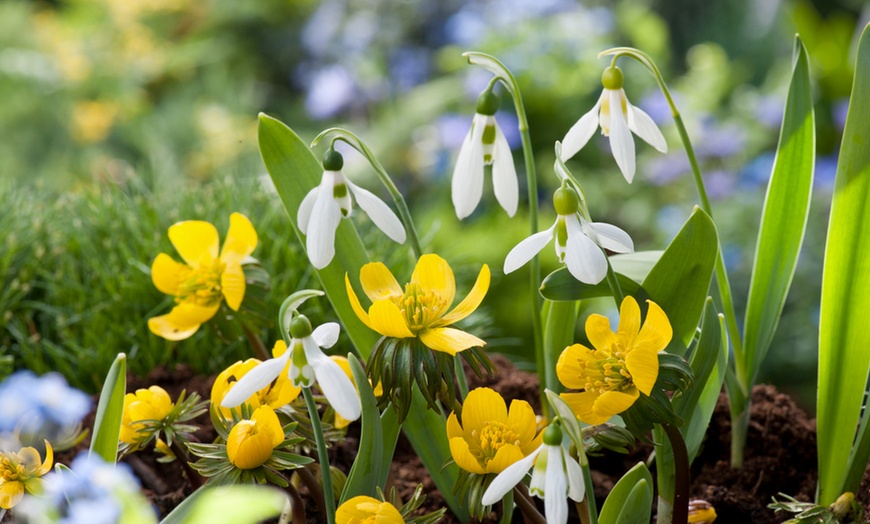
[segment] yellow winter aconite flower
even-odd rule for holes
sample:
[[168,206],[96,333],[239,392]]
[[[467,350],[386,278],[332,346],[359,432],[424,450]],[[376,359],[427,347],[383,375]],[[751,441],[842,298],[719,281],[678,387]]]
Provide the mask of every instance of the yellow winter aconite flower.
[[133,393],[126,394],[124,400],[124,407],[119,439],[123,442],[130,444],[139,444],[147,438],[146,434],[138,431],[145,428],[144,420],[160,420],[166,417],[174,407],[169,394],[159,386],[152,386],[147,389],[140,389]]
[[562,397],[572,408],[580,420],[591,425],[603,424],[612,416],[623,412],[633,405],[641,393],[649,395],[657,379],[659,370],[658,353],[667,346],[672,337],[672,328],[664,311],[652,301],[647,301],[649,306],[646,319],[642,326],[640,309],[634,297],[626,296],[621,305],[619,326],[616,334],[611,330],[609,319],[601,315],[593,314],[586,321],[586,334],[595,351],[580,344],[574,344],[563,351],[557,363],[557,374],[559,379],[567,388],[584,390],[578,393],[563,393]]
[[348,500],[339,507],[336,512],[336,524],[362,524],[366,523],[377,524],[404,524],[405,521],[400,512],[391,504],[387,502],[383,502],[371,497],[365,496],[358,496]]
[[24,447],[17,452],[0,452],[0,509],[6,510],[11,508],[20,502],[24,495],[25,490],[31,493],[39,493],[41,489],[41,477],[51,469],[53,461],[53,452],[50,442],[45,441],[46,453],[45,460],[41,462],[39,453],[34,447]]
[[383,263],[377,262],[364,265],[360,272],[361,285],[372,304],[367,312],[363,309],[347,275],[345,279],[350,302],[356,314],[368,327],[385,336],[396,338],[409,338],[418,337],[423,344],[432,349],[453,355],[468,348],[485,345],[484,341],[466,332],[448,326],[468,316],[479,306],[489,288],[490,274],[488,266],[484,264],[470,293],[451,311],[447,313],[454,301],[456,289],[453,271],[444,259],[434,254],[420,256],[409,283],[402,289],[390,271]]
[[537,433],[536,416],[529,403],[521,400],[512,400],[509,412],[501,395],[489,388],[477,388],[469,393],[462,407],[462,425],[454,412],[450,414],[446,426],[452,457],[460,468],[475,474],[499,473],[512,464],[522,459],[540,447],[543,433]]
[[284,441],[284,432],[276,414],[273,409],[268,406],[261,406],[254,411],[251,420],[243,420],[236,424],[230,432],[227,442],[227,455],[232,464],[241,469],[251,469],[259,467],[271,457],[274,448]]
[[230,215],[230,226],[221,252],[217,230],[212,224],[202,221],[185,221],[177,223],[170,227],[168,232],[170,240],[183,259],[185,263],[178,263],[165,253],[159,253],[152,266],[152,279],[158,290],[175,297],[176,306],[167,314],[149,319],[148,324],[151,331],[157,335],[170,340],[182,340],[194,334],[200,325],[213,317],[224,299],[231,310],[238,311],[245,293],[245,278],[242,268],[242,261],[253,252],[258,242],[257,234],[248,218],[238,212]]
[[[277,409],[293,401],[301,392],[301,388],[294,386],[290,381],[285,371],[263,388],[251,395],[245,402],[255,409],[263,405],[267,405],[273,409]],[[231,418],[231,409],[221,407],[221,403],[228,392],[242,377],[262,362],[258,359],[252,358],[244,361],[238,361],[228,367],[219,374],[212,386],[210,398],[212,404],[223,412],[225,417]],[[278,357],[277,351],[279,347],[277,343],[273,351],[273,356]],[[286,351],[286,345],[282,345],[280,352]]]

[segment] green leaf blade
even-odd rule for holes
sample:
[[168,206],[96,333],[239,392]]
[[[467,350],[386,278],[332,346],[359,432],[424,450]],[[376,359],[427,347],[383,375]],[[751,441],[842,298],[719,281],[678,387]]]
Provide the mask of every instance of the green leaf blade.
[[377,487],[384,487],[380,482],[382,475],[381,469],[384,450],[382,446],[383,434],[381,423],[381,415],[377,407],[377,401],[364,369],[361,364],[351,353],[348,357],[352,372],[359,391],[362,407],[362,426],[359,444],[359,450],[369,450],[365,453],[359,453],[354,461],[348,476],[339,503],[343,503],[350,498],[361,495],[377,497]]
[[738,355],[738,373],[744,375],[740,378],[747,387],[752,384],[774,336],[794,274],[807,223],[815,160],[815,124],[807,52],[801,40],[796,37],[794,64],[782,125],[780,138],[763,209],[748,297],[744,326],[744,341],[742,355]]
[[624,475],[613,488],[604,503],[598,520],[600,524],[634,523],[649,522],[651,515],[653,492],[652,488],[653,484],[651,473],[643,463],[639,462]]
[[867,125],[870,120],[870,32],[865,25],[858,47],[855,75],[839,160],[829,223],[823,275],[820,320],[818,398],[819,503],[827,505],[833,502],[844,489],[844,478],[849,466],[849,459],[870,368],[870,332],[866,327],[867,313],[870,309],[870,270],[870,135]]
[[90,444],[89,453],[98,455],[106,462],[114,464],[117,459],[118,445],[126,391],[126,353],[119,353],[110,368],[102,388],[95,417],[93,436]]

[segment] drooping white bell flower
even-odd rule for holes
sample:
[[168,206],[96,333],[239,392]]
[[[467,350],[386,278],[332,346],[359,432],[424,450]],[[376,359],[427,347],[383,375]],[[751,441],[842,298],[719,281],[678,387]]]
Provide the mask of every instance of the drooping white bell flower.
[[289,349],[283,341],[278,342],[273,353],[277,356],[261,363],[244,375],[227,393],[220,404],[225,408],[236,407],[277,378],[282,372],[286,372],[291,382],[298,387],[310,387],[317,383],[329,403],[339,415],[348,420],[356,420],[361,415],[361,407],[358,394],[353,384],[338,364],[322,352],[320,348],[328,348],[335,344],[338,339],[340,328],[338,324],[333,322],[322,324],[312,331],[309,321],[302,315],[298,315],[290,324],[291,343]]
[[620,228],[606,223],[588,221],[579,211],[579,197],[574,189],[564,186],[554,193],[554,204],[557,214],[557,219],[551,228],[534,234],[520,242],[508,253],[504,263],[504,274],[511,273],[528,262],[544,248],[555,237],[555,248],[558,259],[565,263],[572,276],[583,283],[596,285],[606,277],[608,265],[606,257],[601,247],[619,253],[633,252],[633,243],[629,235]]
[[481,499],[481,505],[491,505],[498,501],[524,478],[527,472],[532,468],[532,476],[530,484],[530,494],[544,500],[546,518],[548,523],[566,523],[568,518],[568,497],[577,502],[583,501],[585,494],[585,486],[583,481],[582,470],[578,462],[568,454],[562,445],[563,433],[557,424],[552,424],[544,431],[543,444],[529,455],[509,466],[494,478]]
[[518,182],[512,154],[507,140],[497,123],[494,116],[498,107],[498,98],[492,91],[486,90],[480,95],[471,128],[462,144],[452,177],[452,199],[457,216],[461,221],[473,212],[481,199],[484,182],[484,165],[492,165],[493,187],[497,201],[510,217],[514,217],[518,204]]
[[404,243],[406,234],[403,224],[389,206],[374,194],[350,182],[342,173],[343,161],[341,154],[331,148],[324,154],[323,161],[324,171],[320,185],[311,190],[302,201],[297,213],[297,223],[302,233],[306,235],[306,248],[310,261],[315,268],[322,269],[330,263],[335,253],[335,234],[341,219],[351,217],[353,203],[351,195],[379,229],[397,243]]
[[667,151],[667,144],[664,137],[650,116],[629,102],[623,89],[623,73],[618,67],[612,66],[605,69],[602,78],[603,90],[595,106],[578,120],[568,131],[563,141],[562,160],[566,160],[574,156],[589,141],[596,129],[601,128],[602,134],[609,137],[612,153],[620,170],[628,182],[632,182],[636,167],[635,146],[631,131],[663,154]]

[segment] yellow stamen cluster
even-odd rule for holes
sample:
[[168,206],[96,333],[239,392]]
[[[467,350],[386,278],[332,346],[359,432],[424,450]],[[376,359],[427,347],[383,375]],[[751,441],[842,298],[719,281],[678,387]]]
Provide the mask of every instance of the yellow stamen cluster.
[[631,375],[626,367],[625,360],[626,353],[621,346],[615,344],[611,351],[601,350],[592,352],[593,360],[578,359],[578,364],[582,372],[581,377],[585,379],[584,390],[589,391],[597,391],[600,395],[609,390],[622,391],[630,388],[633,384]]
[[175,299],[175,303],[190,302],[203,307],[213,306],[222,299],[221,276],[227,265],[217,258],[210,266],[195,269],[188,267],[179,275],[178,293]]
[[444,297],[432,290],[423,288],[420,284],[414,282],[406,284],[404,294],[394,299],[410,330],[415,334],[432,324],[444,315],[449,306]]
[[27,471],[23,465],[17,461],[13,461],[7,455],[0,455],[0,470],[2,470],[2,479],[7,482],[18,481],[24,481],[28,479]]
[[472,431],[472,436],[479,438],[480,452],[476,453],[472,449],[472,454],[481,461],[488,461],[493,459],[500,448],[508,444],[520,447],[521,443],[519,436],[515,429],[503,422],[495,421],[487,421],[482,429]]

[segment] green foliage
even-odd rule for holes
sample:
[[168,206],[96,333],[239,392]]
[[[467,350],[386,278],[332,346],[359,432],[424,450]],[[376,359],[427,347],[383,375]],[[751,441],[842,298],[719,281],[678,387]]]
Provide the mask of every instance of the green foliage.
[[[349,362],[360,397],[362,409],[362,425],[358,450],[367,450],[367,452],[358,454],[352,466],[340,498],[341,504],[350,498],[361,495],[375,496],[378,489],[383,489],[381,478],[386,477],[380,469],[384,466],[383,457],[387,443],[383,437],[381,417],[373,390],[362,366],[355,356],[348,355]],[[392,458],[392,450],[388,454]]]
[[108,372],[99,400],[95,417],[93,435],[90,445],[90,453],[95,453],[106,462],[114,464],[117,460],[118,444],[124,408],[124,399],[126,391],[126,357],[125,353],[120,353],[114,361]]
[[[850,456],[870,368],[870,333],[866,326],[867,312],[870,308],[870,237],[866,228],[870,221],[870,137],[867,132],[867,123],[870,119],[870,29],[865,27],[858,48],[856,71],[837,174],[827,239],[820,313],[818,395],[819,504],[830,504],[842,491],[856,491],[857,487],[843,486],[851,463],[863,470],[868,460],[867,447],[862,457]],[[866,423],[859,430],[859,441],[869,437]]]
[[235,485],[231,486],[211,487],[201,488],[188,497],[168,515],[160,524],[205,524],[221,521],[230,521],[241,524],[254,524],[279,515],[289,500],[287,495],[277,489],[255,485]]
[[644,463],[640,462],[626,472],[614,486],[604,503],[599,518],[599,524],[639,524],[649,522],[651,517],[653,494],[653,480],[650,472]]

